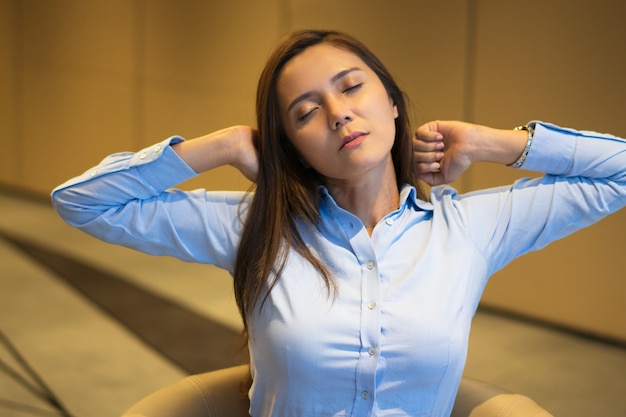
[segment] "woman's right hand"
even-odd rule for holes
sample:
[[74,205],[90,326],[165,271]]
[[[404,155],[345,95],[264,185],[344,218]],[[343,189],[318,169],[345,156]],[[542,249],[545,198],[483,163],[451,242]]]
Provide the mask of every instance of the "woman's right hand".
[[235,154],[233,156],[233,161],[229,164],[236,168],[250,181],[255,182],[258,174],[258,152],[257,148],[258,134],[257,130],[249,126],[233,126],[232,128],[238,144]]
[[256,144],[258,135],[257,130],[249,126],[239,125],[229,127],[194,139],[174,144],[172,148],[195,172],[200,173],[225,165],[230,165],[236,168],[250,181],[256,181],[258,170],[258,156]]

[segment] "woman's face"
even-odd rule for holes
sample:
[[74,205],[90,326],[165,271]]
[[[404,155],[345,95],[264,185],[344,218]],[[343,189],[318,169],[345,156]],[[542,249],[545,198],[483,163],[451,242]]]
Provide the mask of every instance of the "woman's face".
[[308,48],[290,60],[284,67],[279,77],[277,86],[281,117],[285,132],[306,163],[312,167],[329,181],[353,180],[365,175],[379,175],[387,164],[392,164],[390,153],[395,137],[395,119],[398,115],[397,109],[377,75],[353,52],[323,43]]

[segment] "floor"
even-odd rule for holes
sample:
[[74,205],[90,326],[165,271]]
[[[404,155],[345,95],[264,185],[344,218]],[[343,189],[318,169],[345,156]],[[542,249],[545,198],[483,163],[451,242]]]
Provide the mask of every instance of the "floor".
[[[219,270],[165,258],[155,258],[100,242],[64,225],[47,204],[0,193],[0,417],[47,416],[86,417],[114,417],[141,397],[190,373],[243,362],[246,358],[239,339],[240,322],[232,296],[230,277]],[[466,373],[531,397],[557,416],[581,416],[626,417],[626,348],[486,311],[480,311],[475,318]]]

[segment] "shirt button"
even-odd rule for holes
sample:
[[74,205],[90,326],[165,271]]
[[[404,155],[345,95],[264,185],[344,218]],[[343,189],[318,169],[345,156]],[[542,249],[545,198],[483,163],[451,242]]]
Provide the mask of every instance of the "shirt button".
[[377,305],[375,301],[370,301],[367,306],[370,310],[374,309],[376,306]]
[[155,154],[156,153],[160,152],[161,148],[161,145],[156,145],[154,149]]
[[368,270],[372,270],[373,269],[375,265],[373,261],[369,261],[366,265],[366,266]]
[[363,391],[361,394],[361,397],[364,399],[368,399],[369,397],[369,393],[367,391]]
[[386,224],[388,225],[392,225],[394,222],[395,221],[391,218],[387,218],[385,221]]
[[146,158],[147,154],[146,156],[146,153],[142,153],[139,158],[142,160]]
[[377,352],[377,349],[373,347],[370,347],[368,350],[369,357],[370,356],[375,356]]

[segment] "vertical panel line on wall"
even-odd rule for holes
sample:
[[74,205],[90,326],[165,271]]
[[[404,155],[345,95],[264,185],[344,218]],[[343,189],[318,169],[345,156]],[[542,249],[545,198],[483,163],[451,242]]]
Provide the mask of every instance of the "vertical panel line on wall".
[[470,122],[475,122],[474,105],[475,98],[476,68],[476,49],[477,11],[476,1],[472,0],[466,0],[466,16],[465,55],[464,59],[465,63],[465,68],[463,84],[463,96],[462,100],[463,112],[463,120]]
[[132,135],[131,142],[136,150],[145,146],[146,118],[146,86],[145,88],[146,61],[145,52],[146,48],[145,39],[146,39],[145,32],[146,7],[144,0],[135,0],[133,4],[133,21],[132,42],[132,71],[133,71],[131,91],[131,133]]
[[14,38],[17,43],[13,50],[14,55],[13,60],[13,87],[11,90],[13,96],[11,100],[13,103],[13,114],[15,126],[15,136],[13,139],[16,153],[15,158],[17,162],[15,166],[15,181],[20,184],[24,182],[26,174],[25,170],[24,127],[24,71],[25,67],[24,56],[24,40],[23,25],[24,14],[22,10],[23,5],[21,1],[15,0],[12,5]]
[[[476,68],[477,36],[476,32],[478,15],[476,1],[474,0],[466,0],[465,46],[463,86],[462,95],[462,117],[464,121],[471,122],[475,122],[475,107],[474,109],[475,98]],[[459,180],[462,189],[469,190],[472,183],[472,170],[467,170]]]

